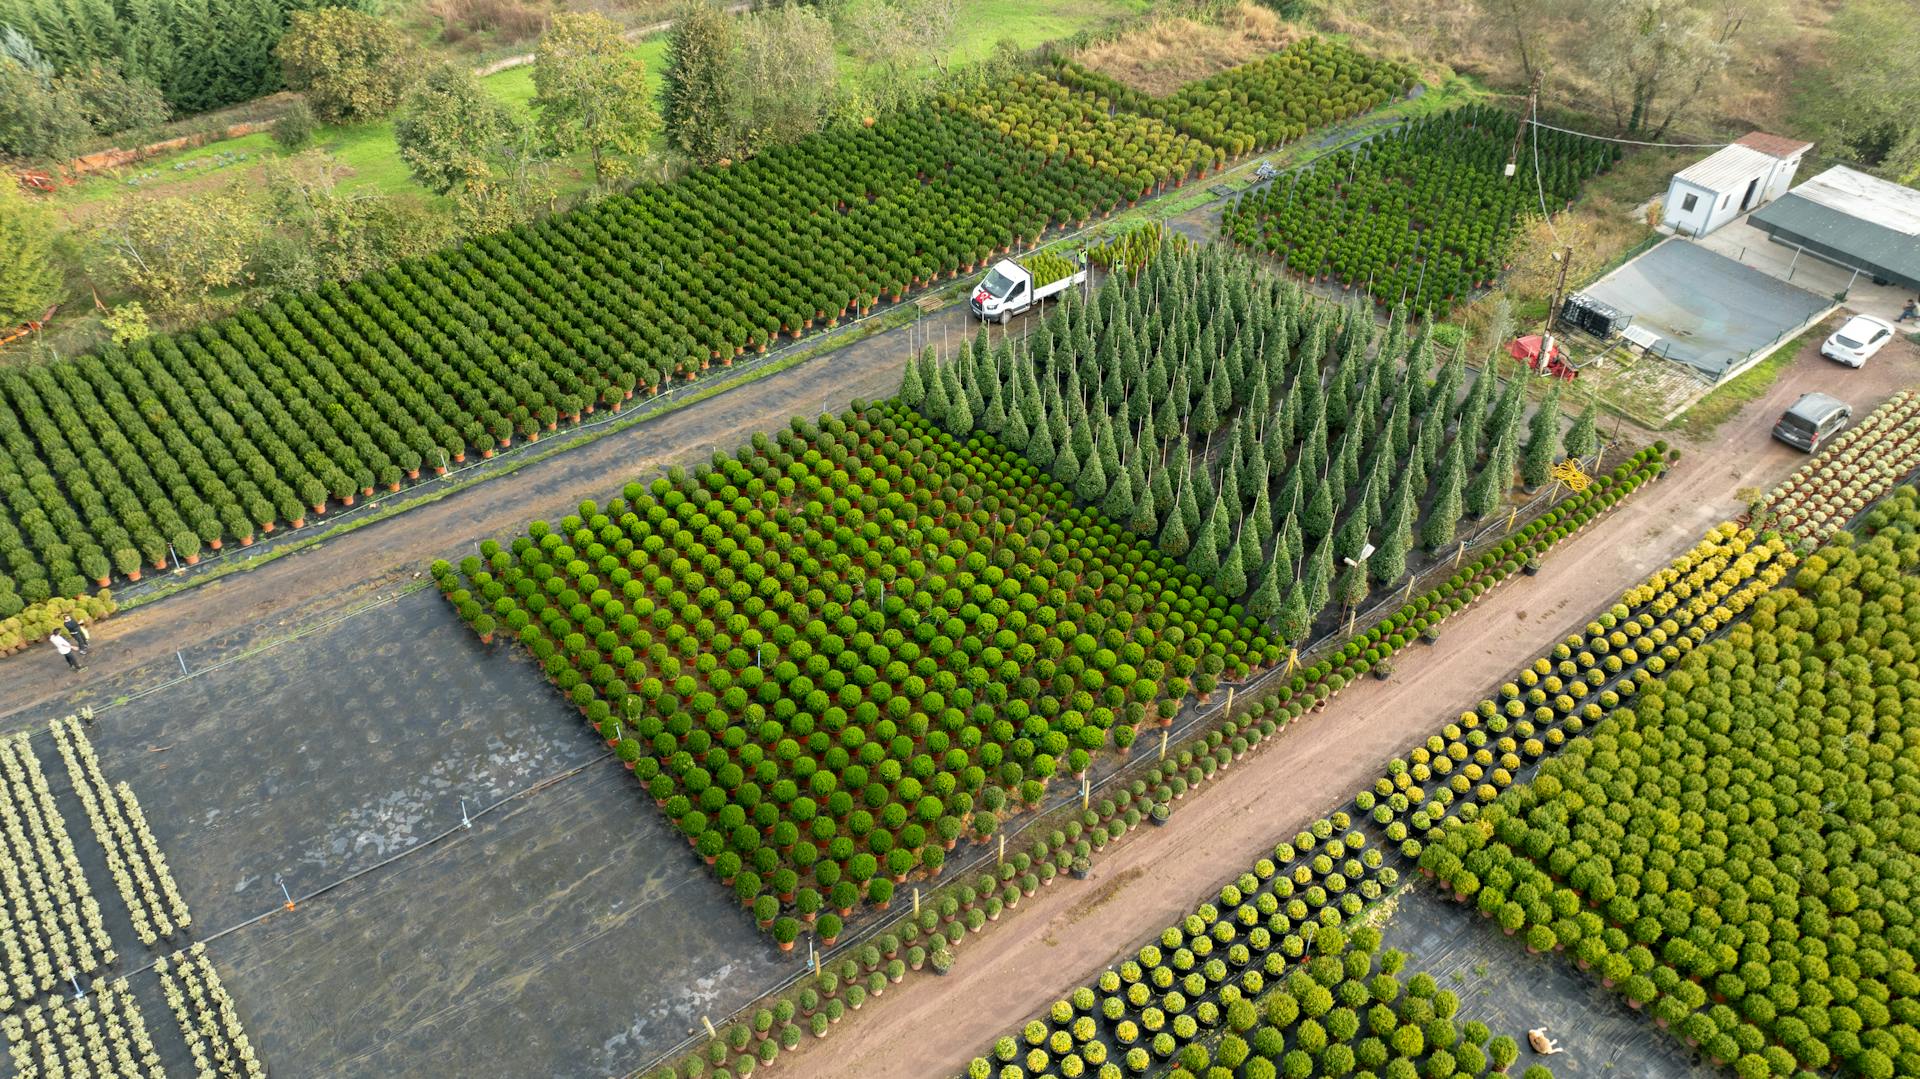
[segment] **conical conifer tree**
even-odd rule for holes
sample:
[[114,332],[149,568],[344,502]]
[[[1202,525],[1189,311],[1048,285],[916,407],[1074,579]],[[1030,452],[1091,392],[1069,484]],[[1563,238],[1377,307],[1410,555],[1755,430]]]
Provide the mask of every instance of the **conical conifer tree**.
[[1270,621],[1280,614],[1293,583],[1286,564],[1279,556],[1281,552],[1277,543],[1274,552],[1270,555],[1261,572],[1259,583],[1247,601],[1247,610],[1254,617],[1263,621]]
[[[926,398],[927,390],[922,380],[921,362],[916,358],[910,356],[906,364],[899,396],[900,401],[910,408],[918,409]],[[933,351],[930,345],[925,353],[930,355]]]
[[1325,479],[1312,481],[1310,494],[1306,501],[1300,522],[1307,536],[1317,540],[1327,536],[1333,525],[1335,512],[1332,494],[1332,484]]
[[1188,567],[1204,580],[1211,580],[1220,567],[1222,546],[1230,539],[1230,530],[1226,523],[1227,511],[1224,501],[1217,496],[1199,532],[1196,536],[1187,560]]
[[1213,584],[1219,592],[1230,600],[1239,598],[1246,590],[1247,582],[1238,544],[1229,542],[1227,552],[1213,578]]
[[1599,449],[1599,438],[1597,430],[1596,403],[1590,398],[1587,406],[1569,429],[1562,443],[1566,457],[1577,460],[1589,457]]
[[1027,425],[1023,414],[1016,408],[1005,423],[1000,439],[1007,447],[1017,453],[1021,453],[1026,450],[1031,439],[1031,433]]
[[1306,595],[1309,618],[1325,608],[1331,598],[1334,564],[1330,537],[1319,542],[1308,561],[1306,576]]
[[1243,517],[1239,532],[1233,544],[1239,551],[1243,573],[1248,567],[1252,567],[1257,571],[1263,561],[1263,542],[1270,532],[1252,527],[1252,519],[1250,515]]
[[1333,552],[1336,560],[1343,564],[1349,560],[1358,560],[1369,537],[1369,530],[1364,514],[1355,512],[1342,521],[1335,533]]
[[1127,520],[1127,526],[1136,533],[1145,536],[1153,536],[1159,528],[1159,520],[1156,511],[1156,500],[1150,490],[1143,496],[1135,498],[1133,509]]
[[1529,437],[1524,448],[1521,464],[1522,481],[1530,488],[1538,488],[1547,482],[1559,448],[1560,436],[1559,386],[1555,384],[1535,411],[1529,425]]
[[[1190,535],[1184,524],[1183,515],[1177,511],[1167,515],[1167,519],[1158,539],[1158,546],[1167,555],[1174,558],[1184,557],[1190,552],[1191,546]],[[1183,488],[1181,497],[1186,497],[1191,492]]]
[[936,366],[928,383],[926,392],[920,411],[935,423],[944,425],[951,406],[949,394],[949,380],[943,366]]
[[1075,486],[1082,470],[1081,461],[1070,439],[1058,450],[1052,465],[1054,477],[1070,488]]
[[1502,438],[1491,450],[1485,463],[1469,484],[1465,496],[1465,507],[1468,514],[1476,519],[1492,512],[1501,502],[1510,484],[1511,474],[1508,451],[1503,444],[1512,439]]
[[[1131,515],[1134,503],[1130,474],[1124,467],[1114,473],[1098,500],[1102,513],[1112,521],[1125,522]],[[1080,482],[1085,483],[1087,478],[1084,472]]]
[[1414,509],[1411,486],[1404,482],[1396,485],[1395,491],[1389,502],[1380,532],[1380,541],[1376,550],[1369,560],[1369,569],[1375,581],[1387,584],[1397,581],[1406,572]]
[[1260,535],[1271,535],[1276,524],[1267,491],[1267,485],[1263,482],[1255,494],[1253,506],[1249,513],[1249,518]]
[[1345,609],[1353,609],[1364,603],[1369,593],[1368,576],[1365,564],[1356,564],[1349,566],[1343,566],[1339,572],[1335,585],[1335,597]]
[[1307,589],[1299,579],[1295,579],[1287,590],[1285,599],[1277,621],[1276,631],[1281,639],[1292,645],[1305,639],[1311,628]]
[[1421,527],[1421,544],[1430,551],[1437,550],[1452,543],[1455,537],[1457,523],[1462,511],[1462,486],[1464,469],[1460,444],[1454,443],[1440,463],[1440,473],[1435,493]]
[[1183,472],[1183,478],[1176,499],[1177,509],[1176,514],[1182,520],[1182,530],[1190,537],[1197,533],[1203,518],[1199,500],[1199,481],[1205,477],[1204,464],[1197,467],[1190,464]]
[[1025,446],[1022,451],[1028,460],[1041,470],[1050,469],[1056,457],[1056,443],[1053,437],[1052,428],[1046,413],[1046,406],[1042,404],[1032,428]]
[[950,406],[945,423],[947,430],[956,436],[963,438],[973,430],[975,425],[975,414],[968,396],[961,392],[957,386],[949,385]]

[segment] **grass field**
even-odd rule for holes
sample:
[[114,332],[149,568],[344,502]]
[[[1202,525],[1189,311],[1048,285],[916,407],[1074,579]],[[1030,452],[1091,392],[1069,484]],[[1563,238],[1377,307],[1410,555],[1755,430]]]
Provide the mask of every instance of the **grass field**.
[[[190,194],[226,181],[254,177],[263,164],[287,152],[263,133],[164,155],[112,173],[96,176],[62,190],[51,203],[76,223],[84,223],[126,198]],[[950,66],[986,57],[1002,37],[1025,49],[1146,12],[1150,0],[991,0],[967,6],[946,59]],[[347,170],[346,188],[441,201],[413,184],[393,138],[391,122],[322,127],[310,147],[325,151]],[[488,76],[480,82],[491,95],[521,115],[530,115],[534,89],[532,65],[523,65]],[[639,41],[633,53],[645,63],[647,80],[657,93],[661,84],[667,43],[665,34]],[[576,193],[590,184],[584,154],[560,164],[555,174],[562,197]],[[856,63],[849,57],[842,57],[843,77],[855,75]]]

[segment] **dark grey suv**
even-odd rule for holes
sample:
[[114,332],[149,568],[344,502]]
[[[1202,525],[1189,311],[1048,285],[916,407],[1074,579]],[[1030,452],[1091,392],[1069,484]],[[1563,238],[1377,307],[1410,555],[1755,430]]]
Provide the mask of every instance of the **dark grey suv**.
[[1812,392],[1804,395],[1782,415],[1772,430],[1774,438],[1811,453],[1846,426],[1851,414],[1851,407],[1838,399],[1824,393]]

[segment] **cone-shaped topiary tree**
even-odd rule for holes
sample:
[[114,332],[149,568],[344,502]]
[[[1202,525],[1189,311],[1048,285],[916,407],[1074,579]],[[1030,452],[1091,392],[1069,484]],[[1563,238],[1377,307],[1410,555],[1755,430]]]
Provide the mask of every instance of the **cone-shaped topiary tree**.
[[1421,544],[1430,550],[1436,550],[1453,542],[1462,507],[1463,448],[1457,440],[1450,448],[1441,463],[1438,483],[1427,514],[1421,528]]
[[1566,434],[1562,445],[1566,456],[1577,460],[1586,458],[1598,451],[1600,443],[1597,427],[1597,404],[1592,398]]
[[1411,476],[1403,476],[1403,481],[1396,485],[1383,519],[1378,547],[1368,562],[1374,580],[1383,584],[1395,582],[1406,572],[1408,551],[1414,507],[1411,485],[1406,481]]
[[1522,482],[1529,488],[1537,488],[1547,483],[1559,446],[1559,385],[1555,384],[1535,411],[1529,426],[1529,434],[1521,460]]
[[925,384],[923,366],[927,369],[932,369],[933,346],[928,346],[919,357],[910,357],[905,366],[905,371],[899,394],[901,402],[911,408],[918,409],[926,399],[927,389]]
[[1282,638],[1290,643],[1297,643],[1306,637],[1311,627],[1306,590],[1301,581],[1295,579],[1289,588],[1275,628]]
[[1229,542],[1227,552],[1213,578],[1212,582],[1222,595],[1231,599],[1238,598],[1246,591],[1247,582],[1242,562],[1239,544]]
[[1285,603],[1287,595],[1293,584],[1287,563],[1283,559],[1282,544],[1277,542],[1262,571],[1259,583],[1247,602],[1247,609],[1254,617],[1269,622],[1280,614]]
[[1231,539],[1230,530],[1226,520],[1228,515],[1223,496],[1217,495],[1200,530],[1196,535],[1187,562],[1189,568],[1204,580],[1212,579],[1221,566],[1221,550]]

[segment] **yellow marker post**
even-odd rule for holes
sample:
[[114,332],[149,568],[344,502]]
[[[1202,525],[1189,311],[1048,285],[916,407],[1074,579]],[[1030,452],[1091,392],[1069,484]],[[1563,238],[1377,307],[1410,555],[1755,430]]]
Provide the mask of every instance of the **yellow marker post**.
[[1159,759],[1164,761],[1167,751],[1168,745],[1169,731],[1163,728],[1161,741],[1159,751]]
[[1291,646],[1287,662],[1286,673],[1290,675],[1299,667],[1299,658],[1297,646]]
[[1229,686],[1227,696],[1224,707],[1224,713],[1227,718],[1231,718],[1231,710],[1235,693],[1235,687]]
[[921,911],[921,893],[919,887],[915,887],[912,894],[914,915],[917,919]]
[[1005,853],[1006,837],[1003,832],[998,838],[998,850],[996,864],[1004,863],[1005,859]]
[[1517,507],[1510,509],[1509,519],[1506,525],[1505,531],[1510,533],[1517,517]]
[[702,1015],[702,1023],[706,1031],[709,1038],[717,1038],[718,1034],[709,1017]]

